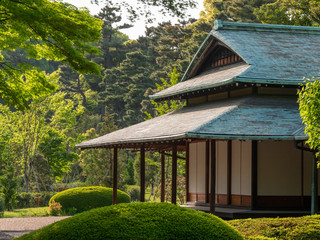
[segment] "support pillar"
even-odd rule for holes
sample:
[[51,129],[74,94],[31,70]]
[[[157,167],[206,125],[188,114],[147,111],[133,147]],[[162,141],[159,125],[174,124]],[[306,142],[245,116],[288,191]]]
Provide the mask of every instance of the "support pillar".
[[209,146],[210,148],[209,140],[206,141],[205,159],[205,203],[209,203],[209,172],[210,168],[209,170],[210,153],[209,150],[210,152]]
[[113,199],[112,204],[117,204],[117,174],[118,176],[117,171],[118,173],[117,166],[117,162],[118,154],[117,147],[114,147],[113,162]]
[[232,140],[228,140],[227,164],[227,204],[230,205],[231,205],[232,201],[231,196],[231,190],[232,172]]
[[177,185],[177,147],[176,143],[173,143],[172,150],[172,201],[170,201],[174,204],[176,204]]
[[318,210],[318,174],[317,163],[317,159],[315,155],[315,153],[313,153],[312,162],[312,194],[311,211],[311,215],[317,214]]
[[186,169],[185,186],[185,198],[187,203],[189,200],[189,180],[190,174],[189,176],[190,171],[189,162],[189,143],[187,140],[186,145]]
[[165,156],[162,152],[161,154],[161,202],[164,202],[165,200]]
[[252,140],[252,163],[251,182],[251,199],[252,197],[251,204],[251,209],[255,209],[257,206],[257,185],[258,177],[257,173],[258,169],[258,143],[256,140]]
[[143,144],[140,150],[140,202],[144,202],[145,200],[145,148]]
[[216,186],[216,144],[215,140],[212,140],[211,143],[211,169],[210,167],[211,173],[211,186],[210,193],[211,191],[210,204],[210,212],[211,214],[215,214],[215,204]]

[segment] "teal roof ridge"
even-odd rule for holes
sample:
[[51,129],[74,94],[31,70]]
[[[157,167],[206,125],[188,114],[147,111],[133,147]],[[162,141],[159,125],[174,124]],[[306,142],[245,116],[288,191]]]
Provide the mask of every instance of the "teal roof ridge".
[[298,34],[296,33],[305,34],[320,34],[320,27],[304,26],[287,25],[269,24],[253,23],[231,22],[224,21],[220,20],[216,20],[214,23],[213,31],[226,30],[248,31],[272,32],[287,33],[293,33]]

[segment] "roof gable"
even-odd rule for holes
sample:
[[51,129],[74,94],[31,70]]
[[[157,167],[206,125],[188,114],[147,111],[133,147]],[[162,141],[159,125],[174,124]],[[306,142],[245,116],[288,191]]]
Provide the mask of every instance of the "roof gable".
[[[224,22],[217,20],[213,29],[202,44],[189,66],[181,82],[180,86],[184,88],[184,92],[193,91],[197,88],[197,75],[205,62],[210,58],[215,58],[209,54],[214,52],[212,50],[217,42],[224,46],[236,54],[246,63],[251,67],[224,82],[238,82],[271,84],[292,85],[298,85],[303,82],[303,78],[319,77],[320,65],[320,47],[320,27],[314,27],[293,26],[279,25],[244,23]],[[170,88],[151,96],[152,99],[159,99],[165,96],[172,96],[177,95],[180,89],[175,88],[171,92]],[[207,86],[214,87],[211,83],[213,82],[218,86],[223,83],[209,78]],[[191,88],[186,89],[183,85],[187,85],[190,80],[195,82]],[[211,77],[216,78],[213,74]]]

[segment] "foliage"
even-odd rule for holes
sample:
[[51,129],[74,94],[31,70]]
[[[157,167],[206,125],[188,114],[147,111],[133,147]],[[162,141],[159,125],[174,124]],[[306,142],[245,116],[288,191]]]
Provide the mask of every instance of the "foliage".
[[13,210],[16,201],[19,179],[17,176],[15,166],[10,162],[8,162],[2,174],[2,176],[0,176],[0,184],[1,188],[0,189],[2,193],[3,194],[5,207],[8,211]]
[[136,185],[125,185],[125,192],[129,194],[130,197],[132,202],[136,201],[140,201],[140,186]]
[[[80,155],[80,165],[83,171],[81,175],[85,178],[86,184],[94,186],[102,186],[111,187],[113,179],[112,178],[113,151],[109,149],[87,149],[89,150],[82,151]],[[113,119],[107,111],[106,112],[104,118],[104,122],[100,123],[96,129],[92,128],[92,129],[86,131],[83,135],[84,140],[89,140],[98,137],[116,130],[118,128],[114,123]],[[124,173],[123,159],[125,158],[123,151],[119,151],[118,154],[119,163],[118,164],[119,173]],[[119,181],[118,180],[119,188],[122,184],[123,180],[123,174],[119,174]],[[100,133],[98,132],[100,127]]]
[[319,26],[320,22],[320,4],[319,0],[278,0],[273,3],[265,4],[258,10],[255,13],[260,20],[264,23],[275,24],[295,25],[308,26]]
[[260,8],[263,4],[272,3],[276,0],[217,0],[204,0],[204,10],[201,14],[201,20],[204,20],[213,24],[214,20],[219,19],[224,21],[245,22],[261,22],[257,18],[254,13],[255,9]]
[[4,218],[13,218],[30,217],[39,217],[46,216],[48,215],[47,210],[48,207],[39,207],[37,208],[32,208],[20,209],[16,209],[12,211],[5,211],[4,214]]
[[4,203],[4,199],[0,196],[0,218],[4,216],[5,207]]
[[[77,213],[89,210],[93,208],[107,206],[112,204],[113,190],[114,189],[102,187],[79,187],[60,192],[55,195],[50,199],[49,204],[53,201],[59,202],[62,206],[62,210],[68,212],[69,209],[75,208]],[[117,199],[118,203],[127,203],[131,201],[129,195],[119,190],[117,192]]]
[[303,240],[312,239],[320,239],[320,215],[315,215],[313,216],[308,216],[293,218],[270,218],[248,219],[243,219],[228,221],[228,223],[234,227],[245,237],[251,239],[299,239]]
[[49,215],[53,216],[57,216],[61,214],[61,209],[62,207],[60,203],[59,202],[55,202],[55,200],[52,200],[49,204],[48,210],[47,210]]
[[[22,192],[18,194],[16,198],[16,208],[21,209],[25,208],[40,207],[44,207],[49,205],[49,202],[50,198],[56,193],[50,192],[33,193],[27,192],[29,193],[24,192]],[[36,197],[40,199],[39,204],[35,201]]]
[[128,163],[126,164],[125,171],[125,176],[126,176],[124,180],[128,185],[133,185],[135,184],[134,171],[134,159],[130,157],[128,159]]
[[[88,53],[95,54],[99,53],[98,49],[87,43],[90,42],[96,42],[100,37],[101,21],[93,17],[87,11],[81,11],[69,4],[55,1],[43,0],[26,0],[22,2],[11,0],[5,0],[0,2],[0,37],[1,35],[0,47],[1,51],[15,50],[21,48],[27,52],[29,58],[39,59],[44,58],[64,62],[71,66],[73,69],[82,73],[94,73],[99,74],[100,70],[98,66],[84,58],[84,54]],[[46,94],[53,91],[55,88],[48,80],[46,74],[38,69],[22,62],[13,64],[4,60],[0,52],[0,67],[2,70],[0,73],[0,98],[4,100],[8,104],[22,110],[27,108],[29,100]]]
[[311,81],[309,78],[299,92],[299,98],[298,98],[300,114],[303,122],[305,125],[305,131],[309,138],[308,137],[307,143],[309,144],[310,148],[319,151],[320,149],[320,138],[319,140],[320,132],[320,80],[314,77]]
[[[154,16],[154,11],[158,11],[161,15],[167,15],[181,17],[185,17],[185,11],[189,8],[194,8],[197,2],[193,0],[142,0],[134,1],[134,5],[127,2],[129,1],[117,0],[119,1],[111,0],[100,0],[100,2],[110,3],[111,2],[117,2],[118,6],[122,7],[120,11],[126,14],[123,14],[128,16],[128,20],[132,22],[138,20],[142,16],[146,18],[146,22],[152,23],[154,19],[153,14]],[[94,2],[99,3],[99,0],[91,0]]]
[[[41,178],[40,171],[47,171],[43,178],[48,177],[53,177],[46,180],[50,183],[67,171],[69,163],[76,159],[77,155],[68,151],[67,145],[70,147],[75,144],[67,138],[74,126],[78,115],[82,113],[83,109],[81,106],[76,106],[73,101],[65,99],[65,93],[58,92],[45,97],[36,99],[31,102],[28,110],[16,112],[12,112],[6,107],[2,105],[0,106],[3,110],[0,116],[0,124],[6,125],[6,129],[0,129],[0,138],[4,135],[9,152],[16,152],[14,161],[18,163],[21,167],[23,174],[26,192],[29,192],[29,185],[32,175],[35,179],[37,186],[37,190],[40,191],[40,186],[38,182],[38,177],[44,188],[46,190],[45,180]],[[51,74],[52,81],[57,80],[56,74]],[[52,152],[49,147],[55,148],[55,152]]]
[[[177,100],[172,100],[161,102],[156,102],[153,100],[150,102],[154,105],[155,109],[155,115],[158,116],[162,115],[181,108],[186,105],[184,104],[186,103],[181,103],[181,101]],[[161,80],[162,84],[163,85],[157,84],[156,85],[157,87],[156,92],[161,91],[178,83],[179,74],[177,72],[176,68],[174,68],[173,72],[167,75],[171,78],[169,82],[162,78]],[[148,118],[149,119],[153,118],[151,113],[145,112]]]
[[189,209],[166,203],[132,203],[130,204],[122,204],[96,209],[76,215],[72,217],[55,223],[39,230],[23,236],[18,239],[40,239],[44,240],[49,239],[53,240],[56,239],[123,239],[222,239],[243,239],[241,235],[229,225],[219,218],[209,214]]

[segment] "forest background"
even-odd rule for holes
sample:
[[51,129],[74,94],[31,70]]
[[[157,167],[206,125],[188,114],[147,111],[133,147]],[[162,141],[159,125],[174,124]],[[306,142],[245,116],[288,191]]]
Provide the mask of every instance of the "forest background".
[[[100,149],[81,151],[74,146],[83,141],[91,139],[182,107],[183,103],[172,101],[159,104],[149,100],[147,96],[178,82],[203,40],[212,29],[214,21],[218,19],[230,21],[318,26],[320,22],[319,17],[319,1],[283,0],[203,0],[204,9],[198,19],[186,18],[183,12],[187,7],[192,7],[195,2],[186,0],[168,1],[176,4],[162,7],[165,12],[179,17],[179,24],[173,24],[169,21],[145,29],[145,35],[133,41],[118,30],[130,27],[139,16],[144,15],[149,22],[152,13],[146,8],[136,9],[132,6],[118,4],[105,0],[103,9],[94,17],[102,20],[101,39],[91,46],[100,52],[86,51],[85,57],[87,61],[95,63],[99,67],[92,71],[77,70],[78,63],[48,57],[37,53],[45,50],[36,47],[37,39],[29,39],[28,43],[13,49],[6,48],[2,43],[0,65],[1,69],[0,82],[5,83],[6,77],[2,72],[10,72],[12,67],[22,69],[27,64],[32,67],[33,75],[22,74],[21,79],[35,79],[35,83],[31,83],[30,93],[27,97],[18,91],[13,92],[11,98],[6,98],[5,94],[0,95],[0,190],[15,199],[17,192],[53,192],[76,186],[91,185],[112,187],[112,154],[110,150]],[[126,191],[130,185],[139,185],[139,157],[135,152],[121,150],[119,157],[119,188]],[[149,199],[154,200],[159,192],[160,176],[160,158],[157,152],[149,152],[146,157],[146,185],[149,189]],[[183,203],[184,179],[184,163],[181,159],[179,163],[179,199]],[[166,166],[167,191],[170,189],[170,160],[168,156]],[[46,92],[37,87],[37,82],[46,77]],[[158,5],[157,1],[139,1],[143,6]],[[71,5],[64,2],[63,7],[70,9],[77,9]],[[4,16],[1,11],[0,27],[3,28]],[[125,10],[128,19],[121,19]],[[0,84],[0,93],[6,92],[1,87],[6,86]],[[20,96],[25,97],[23,102],[18,100]]]

